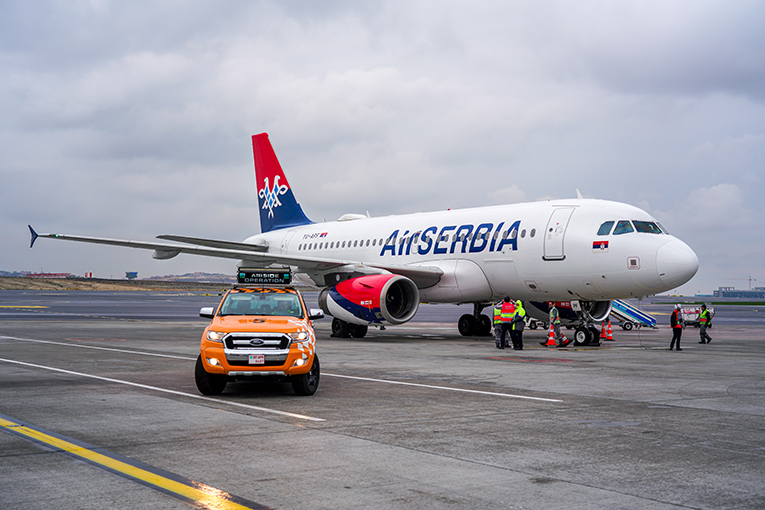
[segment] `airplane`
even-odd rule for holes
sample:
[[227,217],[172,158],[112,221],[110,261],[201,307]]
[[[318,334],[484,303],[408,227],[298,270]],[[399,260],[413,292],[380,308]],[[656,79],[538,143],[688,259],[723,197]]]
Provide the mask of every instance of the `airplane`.
[[154,250],[153,259],[170,259],[182,253],[238,260],[241,266],[290,267],[320,289],[319,305],[332,319],[333,336],[364,338],[370,326],[402,325],[413,318],[421,303],[473,304],[473,312],[459,317],[458,330],[464,336],[491,334],[492,320],[481,310],[507,296],[527,303],[527,314],[546,323],[549,302],[557,302],[564,323],[576,325],[575,343],[597,342],[598,333],[593,324],[607,319],[613,300],[647,296],[676,288],[688,282],[698,270],[698,257],[687,244],[673,236],[648,213],[628,204],[604,200],[577,198],[375,217],[349,213],[332,222],[311,222],[296,199],[266,133],[252,135],[261,232],[238,242],[164,234],[156,237],[171,244],[57,234],[37,234],[30,224],[31,248],[38,237]]

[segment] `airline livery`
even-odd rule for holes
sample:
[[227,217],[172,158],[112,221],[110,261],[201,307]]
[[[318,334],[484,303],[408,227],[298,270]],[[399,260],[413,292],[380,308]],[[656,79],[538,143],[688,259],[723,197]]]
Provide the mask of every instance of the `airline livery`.
[[322,289],[318,300],[324,312],[334,317],[332,327],[334,335],[364,337],[369,327],[405,323],[415,315],[420,302],[473,304],[473,313],[461,316],[458,327],[462,335],[488,335],[493,321],[481,310],[506,296],[529,302],[528,314],[546,321],[549,300],[560,303],[562,317],[577,326],[576,343],[589,343],[597,331],[592,326],[610,314],[612,300],[650,295],[676,288],[690,280],[698,270],[698,258],[688,245],[670,234],[644,210],[622,203],[582,198],[399,215],[376,218],[350,213],[333,222],[314,223],[304,214],[284,174],[265,132],[252,137],[260,215],[261,233],[237,242],[169,235],[157,237],[174,243],[146,242],[56,234],[37,234],[30,225],[32,244],[41,237],[155,250],[153,258],[168,259],[183,253],[240,260],[243,266],[291,267]]

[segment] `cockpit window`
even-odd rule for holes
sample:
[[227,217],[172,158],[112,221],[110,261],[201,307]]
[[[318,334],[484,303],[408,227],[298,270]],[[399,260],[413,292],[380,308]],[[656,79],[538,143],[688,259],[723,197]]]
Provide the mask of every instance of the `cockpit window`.
[[633,220],[633,223],[637,232],[642,233],[662,234],[662,231],[657,224],[653,222],[641,221]]
[[657,224],[662,231],[664,233],[669,235],[669,233],[667,229],[661,224],[657,222]]
[[616,225],[613,234],[616,235],[624,234],[634,232],[634,230],[629,220],[619,220]]
[[614,221],[605,221],[600,227],[597,233],[597,235],[601,236],[605,236],[609,234],[614,223]]

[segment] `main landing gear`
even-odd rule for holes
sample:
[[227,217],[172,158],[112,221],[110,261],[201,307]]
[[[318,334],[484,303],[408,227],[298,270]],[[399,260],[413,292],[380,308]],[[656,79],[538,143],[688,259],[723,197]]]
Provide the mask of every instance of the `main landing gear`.
[[349,338],[362,338],[368,333],[368,326],[348,323],[337,318],[333,318],[332,325],[332,337]]
[[490,304],[478,303],[474,303],[474,309],[473,314],[466,314],[461,316],[458,322],[458,330],[462,336],[491,336],[492,324],[492,319],[488,316],[480,312]]

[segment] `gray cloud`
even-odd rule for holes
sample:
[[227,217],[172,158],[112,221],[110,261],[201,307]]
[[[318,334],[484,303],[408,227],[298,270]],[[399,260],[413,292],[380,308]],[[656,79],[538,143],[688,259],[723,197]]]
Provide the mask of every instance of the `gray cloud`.
[[[42,245],[28,251],[26,225],[87,235],[150,239],[161,232],[241,240],[259,228],[249,135],[266,130],[307,214],[317,221],[368,210],[374,215],[471,206],[524,199],[574,197],[578,187],[585,196],[623,201],[645,208],[697,251],[703,266],[687,291],[709,291],[731,275],[761,271],[762,229],[749,219],[761,217],[765,142],[764,9],[759,2],[557,2],[551,3],[461,2],[93,2],[0,5],[0,146],[2,160],[0,269],[21,270],[56,264],[59,270],[112,274],[139,269],[142,275],[231,266],[193,257],[158,263],[142,252],[99,247]],[[731,257],[722,240],[748,256]]]

